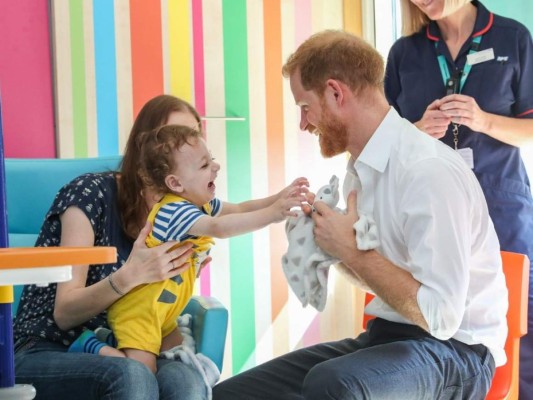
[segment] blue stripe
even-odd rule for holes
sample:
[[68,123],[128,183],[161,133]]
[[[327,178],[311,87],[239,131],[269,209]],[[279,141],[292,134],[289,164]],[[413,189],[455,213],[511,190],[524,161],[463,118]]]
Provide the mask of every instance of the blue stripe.
[[173,217],[169,222],[169,226],[181,225],[190,226],[198,217],[203,214],[196,208],[194,209],[183,209],[176,213]]
[[193,224],[197,221],[198,217],[197,217],[192,220],[189,221],[186,225],[182,224],[175,225],[171,225],[167,233],[168,240],[174,240],[183,241],[183,237],[190,229]]
[[[193,237],[186,234],[199,218],[205,215],[198,207],[186,201],[174,202],[163,205],[156,214],[153,224],[153,236],[160,241],[165,241],[172,240],[183,241],[184,237]],[[220,200],[216,199],[211,202],[215,208],[220,209]]]
[[171,215],[161,212],[161,209],[157,214],[157,221],[158,221],[165,225],[168,225]]
[[154,227],[152,231],[152,236],[160,242],[164,242],[166,241],[165,234],[166,231],[158,229],[157,230],[155,226]]
[[118,131],[117,94],[116,61],[115,37],[114,14],[114,2],[106,0],[93,0],[94,35],[95,61],[96,87],[98,156],[119,155],[118,140],[119,136]]
[[221,206],[221,202],[220,199],[216,198],[210,202],[210,203],[212,210],[211,209],[211,214],[212,216],[216,216],[220,211]]

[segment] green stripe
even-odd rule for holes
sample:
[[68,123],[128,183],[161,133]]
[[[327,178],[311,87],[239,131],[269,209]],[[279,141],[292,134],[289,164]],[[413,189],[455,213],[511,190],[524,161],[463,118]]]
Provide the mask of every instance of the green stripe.
[[[223,0],[223,31],[226,116],[244,116],[247,121],[227,121],[226,132],[228,175],[228,201],[239,202],[251,199],[251,165],[250,142],[248,69],[246,0]],[[254,276],[253,269],[253,236],[249,234],[230,239],[230,278],[233,373],[240,372],[249,358],[254,356],[255,344]]]
[[74,157],[88,157],[87,138],[86,76],[85,67],[85,52],[83,14],[82,0],[70,0],[70,29],[71,51],[72,79],[72,100],[73,122],[74,148]]

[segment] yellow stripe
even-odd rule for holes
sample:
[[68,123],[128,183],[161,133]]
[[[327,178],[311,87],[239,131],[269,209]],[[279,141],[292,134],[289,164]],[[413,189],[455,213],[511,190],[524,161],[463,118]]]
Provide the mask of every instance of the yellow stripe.
[[0,286],[0,304],[14,303],[14,298],[13,287],[11,286]]
[[343,18],[344,30],[355,34],[362,37],[362,7],[361,0],[343,0]]
[[174,0],[168,2],[168,38],[170,69],[170,81],[171,93],[189,102],[192,102],[192,87],[191,72],[192,68],[191,51],[191,13],[189,0]]
[[313,33],[327,29],[342,29],[343,23],[342,0],[331,0],[327,1],[323,0],[312,0],[312,25]]

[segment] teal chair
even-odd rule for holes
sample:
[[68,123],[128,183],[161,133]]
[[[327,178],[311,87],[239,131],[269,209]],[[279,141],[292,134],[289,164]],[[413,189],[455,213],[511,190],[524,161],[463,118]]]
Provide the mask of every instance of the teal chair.
[[[64,185],[79,175],[88,172],[99,172],[117,170],[121,159],[119,156],[107,157],[76,159],[5,159],[5,170],[8,222],[9,247],[33,247],[36,240],[45,216],[58,190]],[[193,335],[197,347],[197,351],[207,356],[222,370],[223,359],[228,319],[227,309],[214,297],[194,296],[187,306],[184,312],[193,315]],[[16,312],[21,293],[22,287],[15,287],[15,300],[12,313]]]

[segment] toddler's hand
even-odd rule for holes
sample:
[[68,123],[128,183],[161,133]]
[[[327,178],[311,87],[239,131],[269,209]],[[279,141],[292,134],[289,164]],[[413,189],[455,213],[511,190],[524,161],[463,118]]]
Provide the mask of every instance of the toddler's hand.
[[291,211],[292,208],[297,207],[301,207],[306,201],[306,195],[308,192],[309,181],[305,178],[301,177],[296,179],[287,187],[278,193],[278,199],[273,203],[271,207],[273,214],[273,222],[279,222],[290,216],[297,216],[296,211]]
[[278,193],[278,199],[283,197],[287,195],[287,193],[292,193],[295,195],[299,195],[306,194],[309,190],[308,191],[309,183],[306,177],[300,177],[296,179],[292,182],[292,183]]

